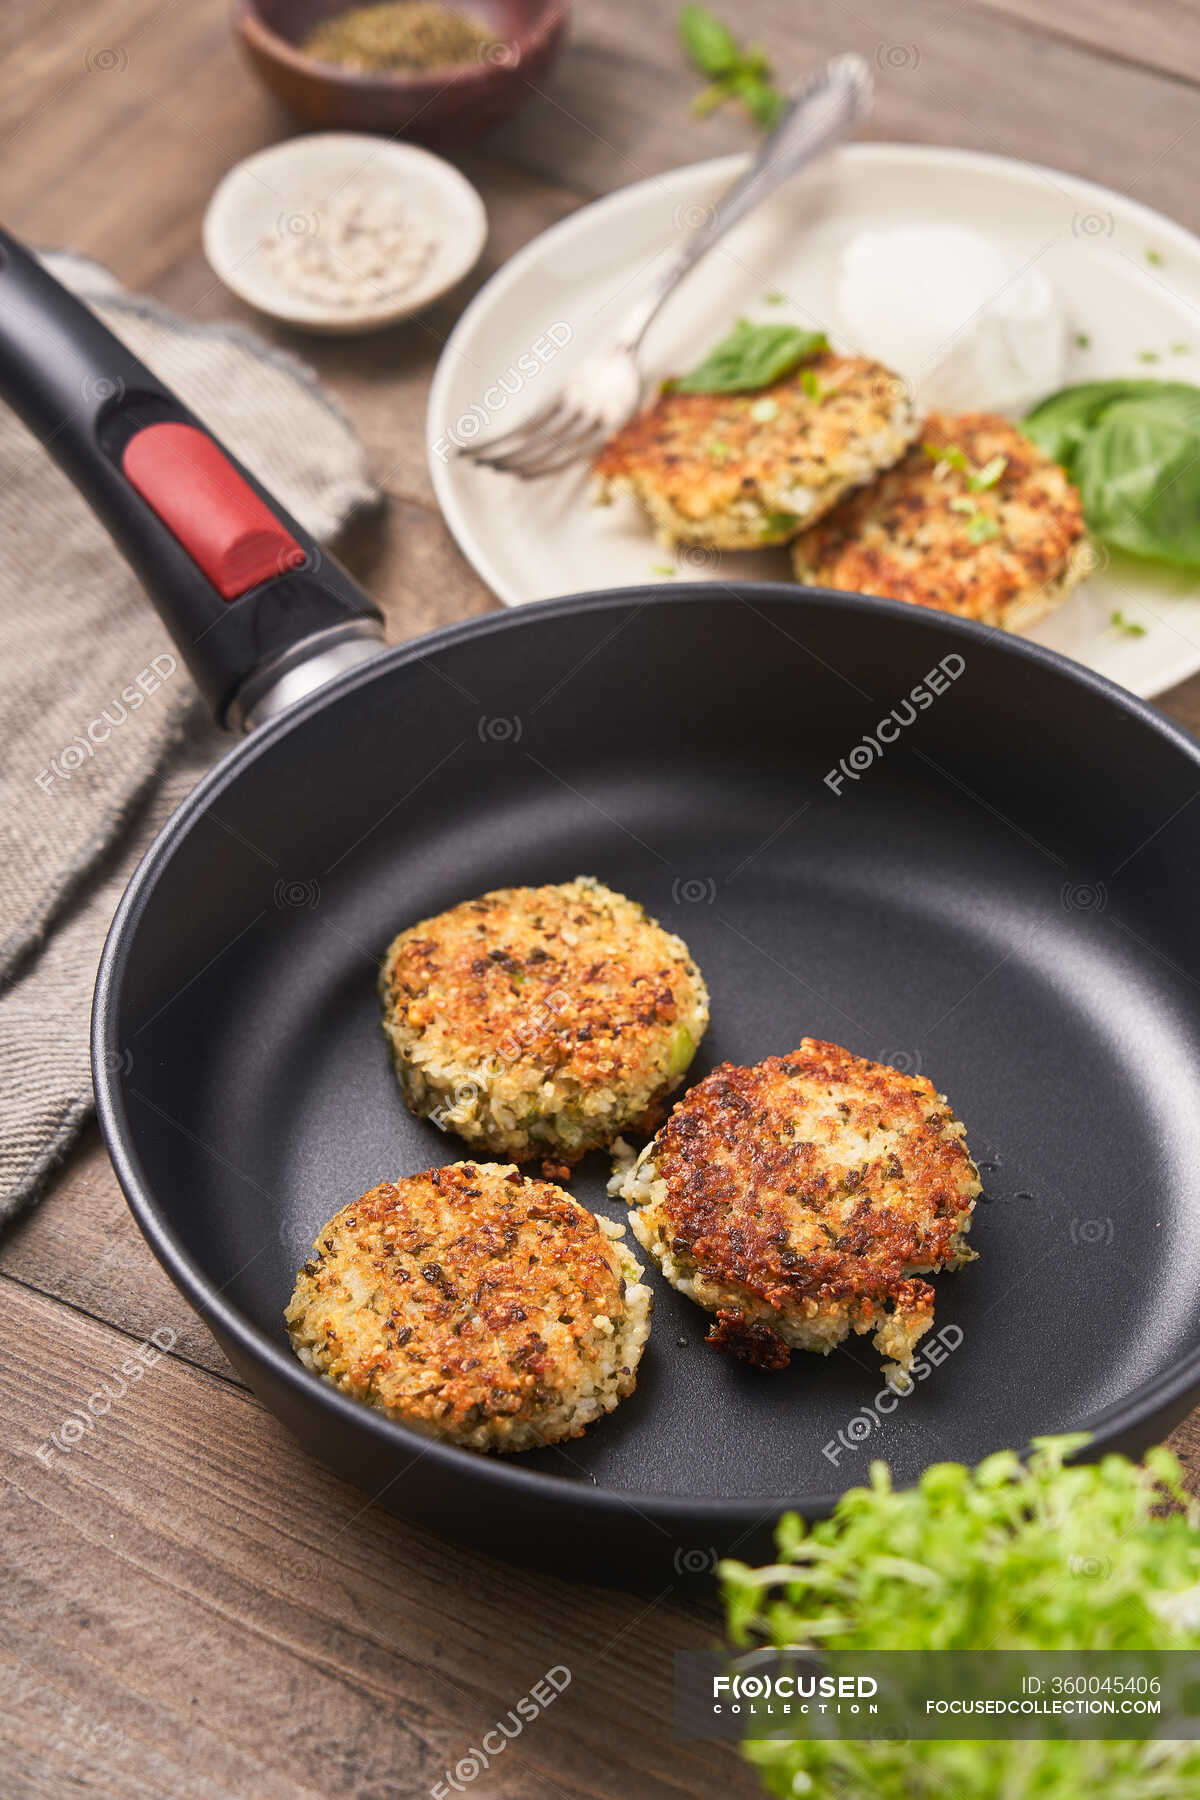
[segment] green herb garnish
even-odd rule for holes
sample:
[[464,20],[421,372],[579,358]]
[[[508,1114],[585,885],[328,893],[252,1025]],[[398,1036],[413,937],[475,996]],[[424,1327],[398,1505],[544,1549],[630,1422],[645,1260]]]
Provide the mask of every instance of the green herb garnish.
[[1151,247],[1146,249],[1145,254],[1147,262],[1156,266],[1161,266],[1164,261],[1163,253],[1156,249]]
[[1090,335],[1082,331],[1076,333],[1074,339],[1076,347],[1083,349],[1088,349],[1091,345],[1091,340]]
[[763,522],[760,535],[764,541],[771,542],[782,541],[795,534],[800,522],[798,515],[784,510],[769,512]]
[[787,375],[805,358],[829,347],[825,334],[786,324],[755,324],[741,318],[727,336],[710,351],[697,368],[678,380],[675,385],[678,391],[708,393],[750,392],[767,387]]
[[1153,350],[1144,350],[1138,353],[1138,361],[1145,364],[1151,364],[1156,363],[1160,360],[1159,353]]
[[936,463],[966,473],[970,470],[971,466],[964,452],[956,445],[938,445],[925,442],[922,446],[924,454]]
[[1001,454],[997,454],[981,467],[967,474],[967,486],[974,491],[982,491],[992,488],[999,481],[1007,466],[1007,458]]
[[823,396],[823,391],[816,373],[812,369],[806,368],[801,370],[799,379],[806,393],[815,403],[819,404]]
[[1191,348],[1190,344],[1183,342],[1173,342],[1170,346],[1172,354],[1179,355],[1185,355],[1190,353]]
[[990,541],[999,535],[1000,527],[988,514],[976,511],[968,521],[967,534],[971,543],[979,545]]
[[663,577],[674,577],[676,573],[675,566],[662,563],[651,564],[651,572],[656,575]]
[[[759,1570],[728,1559],[718,1566],[733,1644],[801,1645],[831,1651],[1028,1649],[1141,1651],[1200,1648],[1200,1508],[1186,1496],[1179,1461],[1164,1448],[1150,1450],[1142,1467],[1112,1453],[1095,1463],[1065,1465],[1086,1436],[1036,1440],[1027,1466],[1010,1450],[992,1455],[972,1470],[954,1462],[929,1466],[915,1487],[896,1492],[885,1463],[871,1464],[870,1485],[845,1492],[831,1517],[810,1526],[793,1513],[779,1521],[776,1564]],[[1119,1794],[1129,1800],[1200,1793],[1200,1741],[865,1741],[823,1736],[819,1729],[809,1737],[752,1741],[743,1747],[772,1795],[813,1800],[931,1800],[939,1794],[970,1800]]]
[[963,474],[971,491],[981,491],[991,488],[998,482],[1007,466],[1007,458],[999,454],[980,467],[973,465],[961,448],[956,445],[943,446],[925,442],[922,446],[925,455],[941,467],[952,469]]
[[772,288],[767,290],[763,297],[766,303],[772,305],[778,305],[783,303],[786,297],[783,291],[777,288]]
[[1085,517],[1094,536],[1129,553],[1187,568],[1200,568],[1200,388],[1190,384],[1145,378],[1091,382],[1067,388],[1043,401],[1025,419],[1022,429],[1048,456],[1061,463],[1079,491]]
[[1114,609],[1110,618],[1111,627],[1122,635],[1132,637],[1140,637],[1146,635],[1146,627],[1136,621],[1128,620],[1120,609]]
[[740,101],[752,118],[766,130],[777,122],[785,106],[785,97],[771,80],[771,70],[764,50],[758,45],[743,46],[719,18],[702,5],[688,4],[681,7],[678,23],[679,35],[689,58],[711,83],[693,101],[692,112],[703,117],[731,98]]

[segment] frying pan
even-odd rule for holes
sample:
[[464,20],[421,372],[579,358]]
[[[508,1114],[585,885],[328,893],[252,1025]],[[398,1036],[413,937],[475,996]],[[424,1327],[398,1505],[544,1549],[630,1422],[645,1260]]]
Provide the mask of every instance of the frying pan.
[[[219,719],[256,727],[202,782],[147,852],[117,912],[100,969],[93,1020],[98,1117],[124,1192],[153,1250],[249,1384],[310,1451],[388,1506],[507,1557],[666,1584],[710,1568],[714,1553],[762,1554],[784,1507],[818,1516],[881,1455],[906,1482],[933,1459],[972,1459],[1044,1432],[1086,1427],[1100,1447],[1137,1452],[1164,1434],[1200,1396],[1200,1003],[1194,901],[1200,879],[1200,758],[1195,743],[1152,708],[1054,653],[950,617],[872,598],[771,584],[709,584],[591,594],[474,620],[383,651],[375,613],[350,580],[120,345],[9,238],[0,274],[0,390],[69,471],[145,582]],[[655,1276],[655,1325],[634,1396],[576,1441],[513,1458],[483,1457],[424,1440],[317,1381],[288,1350],[282,1310],[319,1224],[372,1183],[459,1157],[462,1147],[402,1106],[379,1029],[374,975],[382,949],[399,927],[493,886],[562,880],[583,871],[631,894],[690,943],[713,992],[713,1024],[693,1071],[789,1050],[807,1033],[929,1075],[963,1117],[987,1187],[972,1234],[982,1259],[938,1281],[937,1321],[911,1394],[892,1397],[865,1340],[764,1376],[704,1347],[705,1318]],[[598,1155],[578,1168],[572,1188],[589,1206],[618,1218]]]

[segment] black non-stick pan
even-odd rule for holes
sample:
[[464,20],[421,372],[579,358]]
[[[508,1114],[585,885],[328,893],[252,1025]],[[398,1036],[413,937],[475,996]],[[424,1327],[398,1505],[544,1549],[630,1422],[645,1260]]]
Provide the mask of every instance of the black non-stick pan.
[[[769,584],[715,584],[585,595],[475,620],[365,659],[316,689],[332,663],[376,649],[370,605],[97,323],[9,240],[0,272],[0,387],[89,496],[140,573],[221,718],[268,718],[204,780],[147,853],[113,922],[96,993],[93,1054],[100,1121],[125,1193],[154,1251],[253,1388],[310,1450],[387,1505],[500,1553],[573,1569],[676,1579],[725,1551],[760,1555],[781,1509],[819,1513],[879,1455],[908,1481],[933,1459],[972,1459],[1040,1433],[1089,1428],[1095,1446],[1140,1451],[1200,1397],[1200,955],[1200,755],[1194,742],[1151,708],[1060,656],[952,618],[874,599]],[[891,1396],[867,1341],[763,1375],[704,1346],[705,1318],[655,1276],[655,1324],[635,1395],[575,1442],[505,1460],[428,1443],[318,1382],[290,1354],[281,1319],[297,1268],[326,1216],[378,1180],[456,1159],[462,1147],[403,1108],[378,1024],[375,967],[390,936],[407,923],[496,885],[556,881],[584,872],[636,897],[692,946],[713,992],[713,1024],[694,1070],[790,1050],[806,1033],[929,1075],[963,1117],[987,1187],[972,1233],[981,1260],[938,1282],[937,1321],[912,1393]],[[602,1157],[579,1167],[572,1191],[612,1217]]]

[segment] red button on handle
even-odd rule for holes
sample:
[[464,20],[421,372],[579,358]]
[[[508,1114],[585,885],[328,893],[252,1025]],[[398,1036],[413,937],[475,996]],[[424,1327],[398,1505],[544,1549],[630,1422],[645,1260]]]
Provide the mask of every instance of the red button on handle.
[[196,427],[176,422],[162,422],[145,427],[130,440],[123,453],[122,466],[125,475],[225,599],[230,602],[257,585],[305,562],[303,549],[208,436]]

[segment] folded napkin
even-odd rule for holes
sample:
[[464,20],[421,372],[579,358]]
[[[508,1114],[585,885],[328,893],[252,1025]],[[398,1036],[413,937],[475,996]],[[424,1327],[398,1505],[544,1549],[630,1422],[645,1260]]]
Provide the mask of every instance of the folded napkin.
[[[12,414],[0,407],[0,707],[5,747],[0,776],[0,1218],[34,1197],[92,1109],[88,1038],[91,992],[103,939],[122,889],[146,843],[226,742],[207,722],[184,668],[139,585],[75,491]],[[149,365],[317,538],[330,539],[356,508],[379,499],[367,476],[365,453],[347,421],[304,366],[238,327],[199,325],[124,291],[107,271],[85,259],[56,253],[45,262]]]

